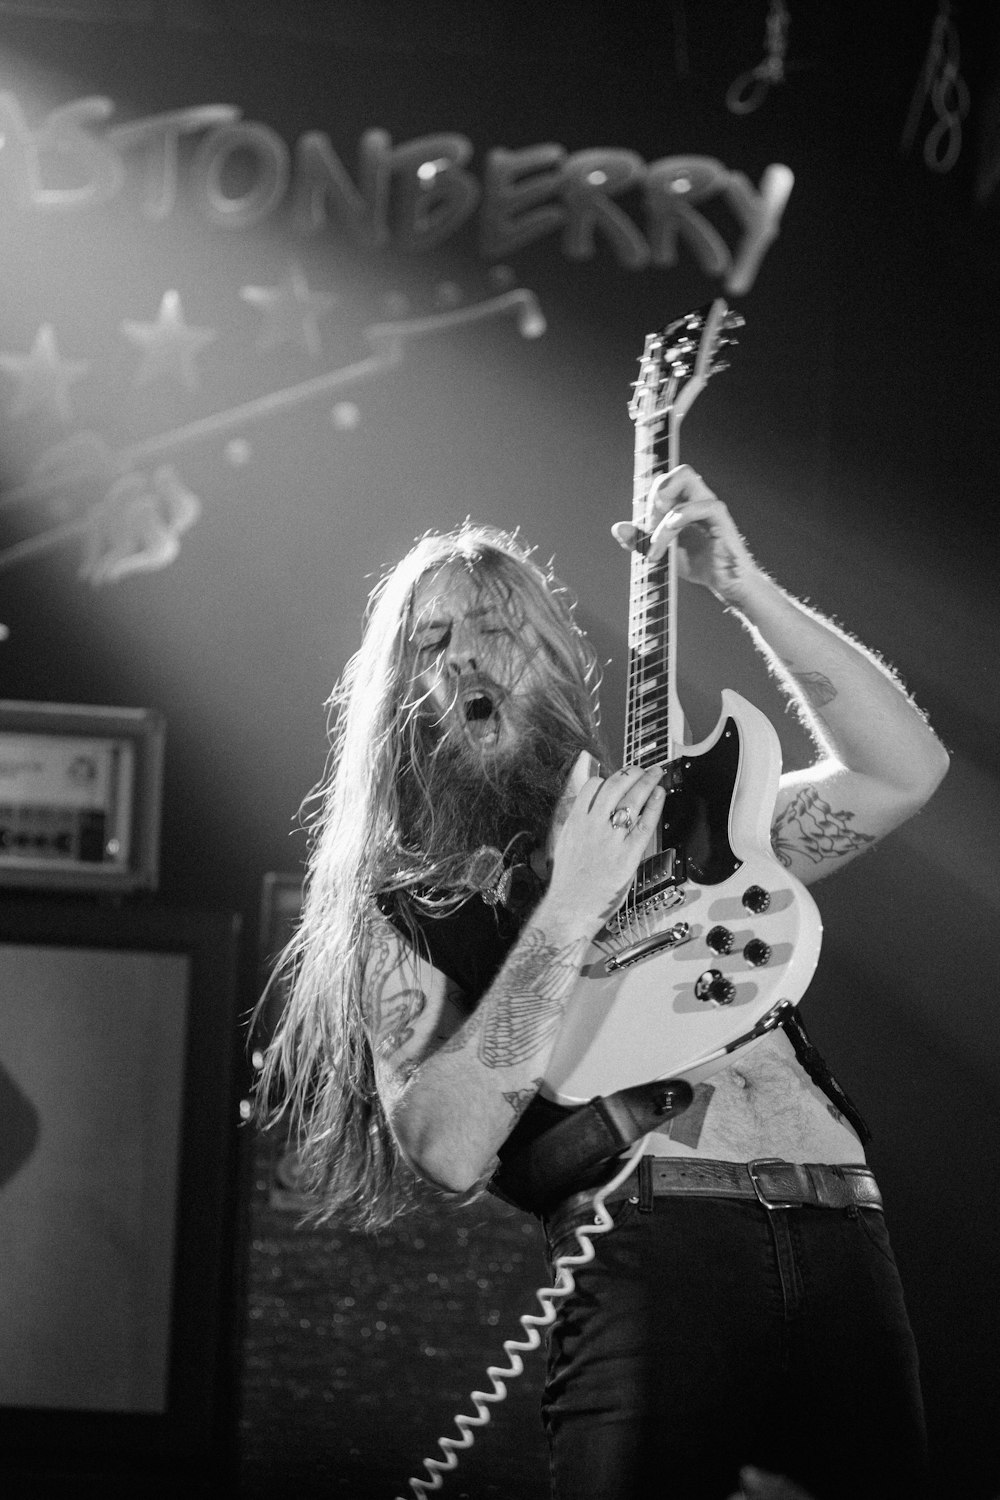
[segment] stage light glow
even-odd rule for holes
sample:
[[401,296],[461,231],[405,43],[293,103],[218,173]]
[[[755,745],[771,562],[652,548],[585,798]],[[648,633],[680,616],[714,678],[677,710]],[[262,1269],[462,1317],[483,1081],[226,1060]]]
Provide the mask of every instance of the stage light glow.
[[335,428],[340,431],[353,431],[361,424],[361,409],[353,402],[342,402],[335,404],[331,411],[331,420]]

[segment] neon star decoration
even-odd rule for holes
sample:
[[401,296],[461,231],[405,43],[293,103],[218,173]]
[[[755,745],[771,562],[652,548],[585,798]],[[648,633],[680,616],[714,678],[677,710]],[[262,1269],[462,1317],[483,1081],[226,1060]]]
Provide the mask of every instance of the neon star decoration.
[[[525,288],[514,287],[479,302],[420,317],[400,317],[366,326],[362,333],[369,352],[351,362],[114,450],[98,432],[78,432],[49,447],[36,461],[30,479],[0,495],[0,511],[24,504],[46,503],[51,513],[65,519],[0,551],[0,572],[46,553],[74,538],[83,538],[86,551],[79,574],[97,587],[131,574],[163,568],[177,556],[180,536],[198,521],[202,505],[171,466],[162,463],[150,472],[150,463],[202,441],[243,433],[248,426],[333,394],[401,366],[411,341],[485,321],[512,315],[521,336],[532,341],[546,333],[546,319],[535,293]],[[178,294],[166,293],[157,325],[121,325],[150,331],[166,325],[164,306],[182,333],[215,337],[209,330],[188,329],[183,323]],[[334,424],[343,431],[358,425],[357,407],[342,400],[333,409]]]
[[311,290],[304,274],[298,266],[292,265],[283,283],[273,286],[245,286],[240,289],[240,297],[263,314],[265,321],[257,340],[257,347],[264,352],[289,343],[303,348],[314,358],[318,358],[323,350],[319,322],[339,300],[332,294]]
[[200,381],[195,362],[196,356],[216,339],[216,330],[191,326],[185,323],[179,293],[175,290],[167,290],[162,297],[156,323],[123,320],[121,328],[127,339],[142,351],[143,359],[136,376],[136,386],[144,386],[159,378],[176,379],[192,393],[199,388]]
[[88,362],[63,358],[59,353],[55,333],[51,325],[45,324],[38,330],[31,351],[27,355],[5,352],[0,353],[0,368],[17,381],[18,387],[10,406],[10,415],[19,417],[40,409],[48,409],[68,425],[73,415],[69,392],[72,385],[86,374],[89,368]]

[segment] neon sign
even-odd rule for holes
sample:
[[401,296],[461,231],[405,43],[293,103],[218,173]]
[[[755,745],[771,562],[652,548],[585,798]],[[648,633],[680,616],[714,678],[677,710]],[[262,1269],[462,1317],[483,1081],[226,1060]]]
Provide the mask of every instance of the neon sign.
[[[326,133],[313,130],[300,135],[292,147],[265,122],[245,120],[236,105],[200,105],[112,124],[115,105],[105,96],[86,96],[56,108],[32,129],[14,93],[0,93],[0,182],[22,209],[48,213],[81,211],[110,202],[135,182],[143,215],[156,222],[169,218],[182,193],[210,223],[237,231],[248,229],[284,210],[298,234],[317,234],[334,225],[360,249],[426,253],[475,219],[480,254],[497,260],[549,235],[558,234],[563,255],[588,260],[602,240],[626,270],[674,266],[682,244],[733,296],[748,292],[778,227],[794,181],[791,170],[780,163],[767,166],[757,187],[742,173],[709,156],[679,153],[647,162],[633,150],[599,147],[571,153],[556,143],[487,151],[479,176],[472,169],[473,143],[460,133],[433,133],[397,145],[383,128],[367,129],[358,141],[356,178],[352,178]],[[702,209],[715,200],[729,212],[735,231],[732,246]],[[638,199],[635,215],[619,201],[627,193]]]

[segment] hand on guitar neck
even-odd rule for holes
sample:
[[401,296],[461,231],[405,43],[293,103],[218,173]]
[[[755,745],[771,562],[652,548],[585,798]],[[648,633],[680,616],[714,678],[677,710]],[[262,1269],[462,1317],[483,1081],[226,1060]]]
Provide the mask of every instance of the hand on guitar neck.
[[707,588],[725,603],[739,605],[752,576],[759,571],[726,506],[690,466],[680,465],[654,480],[648,498],[651,530],[645,531],[632,522],[617,522],[612,528],[612,535],[625,550],[641,552],[652,563],[661,562],[676,539],[678,576]]

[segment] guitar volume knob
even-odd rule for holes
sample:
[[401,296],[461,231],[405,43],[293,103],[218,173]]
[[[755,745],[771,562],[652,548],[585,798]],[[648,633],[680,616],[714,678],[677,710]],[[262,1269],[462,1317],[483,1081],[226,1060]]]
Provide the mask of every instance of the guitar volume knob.
[[755,884],[747,888],[742,895],[742,904],[748,911],[757,914],[767,911],[771,903],[771,896],[762,886]]
[[772,952],[771,947],[761,939],[755,938],[747,942],[743,949],[743,955],[752,966],[759,967],[768,963]]
[[721,955],[731,953],[733,945],[733,933],[724,926],[716,925],[705,936],[706,945],[714,952]]
[[707,1002],[711,1000],[723,1006],[731,1003],[735,996],[735,985],[718,970],[710,969],[702,973],[695,983],[695,994],[698,999]]

